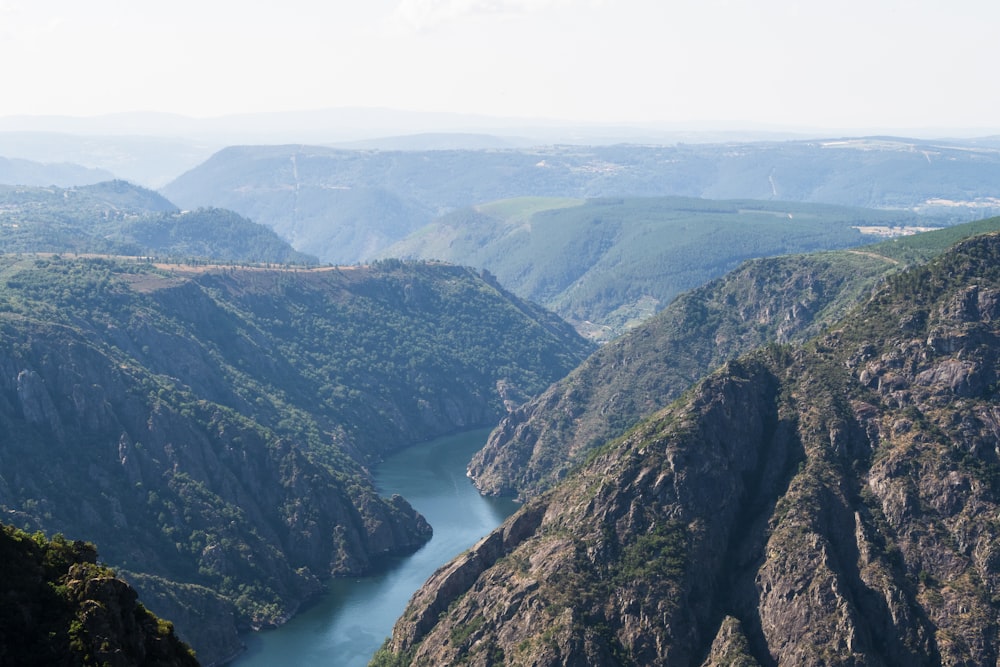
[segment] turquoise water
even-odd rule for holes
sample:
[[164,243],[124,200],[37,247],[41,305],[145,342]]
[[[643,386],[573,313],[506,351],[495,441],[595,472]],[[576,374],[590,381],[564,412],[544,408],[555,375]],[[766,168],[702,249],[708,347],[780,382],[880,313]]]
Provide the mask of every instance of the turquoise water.
[[382,495],[401,494],[429,521],[435,531],[432,539],[414,555],[393,559],[385,570],[374,576],[333,580],[328,593],[280,628],[259,633],[246,638],[247,652],[232,663],[232,667],[363,667],[391,632],[395,620],[400,616],[411,596],[437,568],[468,548],[498,525],[517,508],[513,501],[481,497],[464,473],[471,457],[486,441],[489,430],[480,430],[443,438],[409,448],[390,457],[375,470],[376,485]]

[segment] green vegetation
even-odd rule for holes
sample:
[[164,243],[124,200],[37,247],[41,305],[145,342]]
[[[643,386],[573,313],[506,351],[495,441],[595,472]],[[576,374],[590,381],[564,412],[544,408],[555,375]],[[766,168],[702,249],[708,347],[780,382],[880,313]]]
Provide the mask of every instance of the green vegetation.
[[[506,410],[504,402],[537,392],[574,367],[591,348],[566,324],[540,308],[518,300],[466,268],[389,260],[375,266],[305,270],[225,267],[157,268],[149,263],[99,258],[5,256],[0,258],[0,423],[7,434],[0,480],[4,493],[0,507],[18,527],[65,533],[100,543],[108,563],[141,576],[135,578],[153,610],[169,609],[183,636],[221,622],[214,635],[276,623],[317,590],[326,576],[367,571],[381,554],[412,551],[429,537],[429,528],[404,500],[379,498],[366,467],[387,451],[454,431],[494,424]],[[219,595],[210,620],[184,611],[207,600],[206,588]],[[200,655],[222,658],[209,646],[195,643]]]
[[0,253],[46,253],[101,254],[209,259],[227,262],[315,263],[315,259],[294,250],[271,230],[229,211],[218,209],[204,209],[182,212],[160,195],[122,181],[113,181],[94,185],[65,189],[0,186]]
[[382,646],[374,655],[369,663],[369,667],[409,667],[412,661],[412,652],[407,652],[399,653],[393,652],[389,646],[389,639],[386,639]]
[[[678,297],[658,315],[599,350],[582,365],[519,411],[507,417],[486,448],[473,459],[469,470],[480,489],[493,494],[531,496],[550,486],[586,458],[591,450],[621,435],[645,416],[668,404],[693,383],[728,360],[773,341],[784,342],[805,341],[845,315],[891,274],[900,273],[909,263],[929,259],[947,249],[953,240],[1000,228],[1000,217],[853,249],[752,260],[727,275]],[[919,272],[905,274],[914,291],[922,288]]]
[[624,584],[641,585],[646,582],[664,579],[677,581],[684,572],[686,563],[688,542],[685,527],[676,520],[654,525],[650,531],[637,536],[634,541],[626,545],[620,557],[616,562],[616,568],[613,577],[614,581],[620,585]]
[[[996,448],[996,404],[1000,373],[1000,232],[968,237],[923,264],[904,268],[875,252],[823,253],[822,257],[756,260],[756,271],[737,272],[749,290],[762,290],[757,301],[734,300],[729,306],[748,321],[786,322],[782,303],[817,313],[840,299],[833,291],[818,302],[808,296],[823,284],[804,278],[834,275],[865,261],[883,268],[842,280],[842,288],[867,287],[839,318],[809,321],[822,329],[806,343],[766,344],[719,368],[540,494],[482,544],[504,543],[504,554],[484,548],[475,555],[488,559],[476,577],[438,577],[417,593],[394,629],[391,649],[411,656],[413,664],[455,664],[465,649],[454,644],[480,609],[498,610],[475,628],[475,646],[492,646],[526,664],[581,664],[993,664],[999,627],[1000,564],[983,556],[999,549],[1000,463]],[[627,401],[628,376],[642,377],[647,359],[641,346],[656,333],[649,327],[605,347],[604,379],[620,373],[615,404]],[[550,411],[574,420],[607,406],[572,401],[587,393],[579,369],[566,379],[565,401],[545,395],[523,413]],[[443,596],[455,601],[434,623],[419,623]],[[933,253],[937,239],[914,241],[912,254]],[[507,422],[499,430],[532,436],[529,425]],[[513,538],[531,516],[538,522]],[[767,287],[796,287],[782,295]]]
[[129,664],[165,667],[169,665],[197,665],[192,652],[177,639],[169,622],[157,618],[135,602],[135,594],[107,568],[97,564],[97,552],[92,544],[67,540],[60,534],[48,539],[40,531],[33,534],[5,525],[0,527],[0,594],[0,662],[6,665],[31,666],[95,666],[109,664],[115,654],[128,658]]
[[[302,146],[250,146],[226,148],[166,186],[163,194],[186,209],[207,206],[229,208],[273,229],[286,238],[295,238],[297,247],[328,262],[351,263],[389,255],[385,249],[446,213],[501,200],[524,197],[592,198],[613,197],[690,197],[824,203],[844,206],[919,212],[944,225],[1000,214],[995,202],[1000,174],[1000,153],[960,142],[928,142],[874,138],[854,141],[796,141],[655,146],[636,145],[539,147],[522,150],[350,150]],[[482,213],[497,217],[490,204]]]
[[544,304],[600,339],[609,337],[645,319],[682,292],[701,285],[728,272],[745,260],[759,257],[857,246],[869,239],[856,228],[869,225],[898,226],[915,223],[914,214],[787,202],[719,201],[685,198],[629,199],[597,199],[584,202],[532,198],[505,201],[453,212],[407,239],[382,251],[387,256],[434,258],[485,268],[495,275],[500,282],[519,295]]
[[933,231],[887,240],[864,248],[864,250],[887,257],[907,265],[913,265],[925,262],[937,256],[960,241],[974,235],[997,231],[1000,231],[1000,217],[994,217]]

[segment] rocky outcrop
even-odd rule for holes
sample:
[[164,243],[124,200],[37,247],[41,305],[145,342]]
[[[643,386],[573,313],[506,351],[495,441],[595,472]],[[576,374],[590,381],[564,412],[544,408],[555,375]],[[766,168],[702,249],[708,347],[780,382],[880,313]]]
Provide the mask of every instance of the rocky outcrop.
[[464,587],[448,586],[449,607],[428,630],[417,623],[449,578],[434,578],[413,599],[385,651],[409,664],[527,664],[994,665],[1000,657],[1000,543],[994,526],[1000,509],[995,388],[1000,380],[1000,324],[995,305],[1000,288],[1000,236],[971,239],[924,268],[900,274],[827,334],[801,347],[771,345],[726,366],[625,436],[597,450],[585,465],[539,499],[546,511],[534,533]]
[[60,536],[48,540],[40,534],[31,535],[4,525],[0,529],[0,546],[4,575],[0,590],[4,603],[0,616],[0,664],[46,666],[107,665],[111,667],[197,667],[198,663],[190,649],[176,637],[171,624],[155,617],[139,603],[136,591],[106,568],[96,564],[97,554],[92,545],[81,542],[69,542]]

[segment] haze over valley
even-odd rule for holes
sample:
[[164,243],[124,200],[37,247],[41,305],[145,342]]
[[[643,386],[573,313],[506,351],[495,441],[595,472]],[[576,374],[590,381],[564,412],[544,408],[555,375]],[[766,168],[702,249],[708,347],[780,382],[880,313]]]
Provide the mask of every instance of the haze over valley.
[[910,4],[623,0],[378,0],[367,3],[176,3],[160,6],[0,0],[0,54],[9,65],[0,102],[0,589],[0,664],[149,666],[672,665],[995,665],[1000,663],[1000,329],[1000,98],[990,57],[1000,6],[973,0]]

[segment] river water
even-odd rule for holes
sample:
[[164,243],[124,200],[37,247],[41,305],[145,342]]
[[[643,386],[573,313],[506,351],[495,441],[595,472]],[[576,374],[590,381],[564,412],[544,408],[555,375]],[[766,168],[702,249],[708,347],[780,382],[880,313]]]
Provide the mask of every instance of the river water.
[[260,632],[246,638],[247,652],[232,663],[230,667],[363,667],[391,632],[394,622],[402,613],[411,596],[435,570],[472,545],[498,525],[517,508],[514,501],[481,497],[466,475],[466,465],[474,453],[484,445],[489,429],[458,434],[408,448],[390,457],[377,467],[374,475],[379,492],[386,496],[397,493],[405,497],[432,525],[435,534],[427,544],[411,556],[393,559],[385,570],[374,576],[333,580],[327,593],[280,628]]

